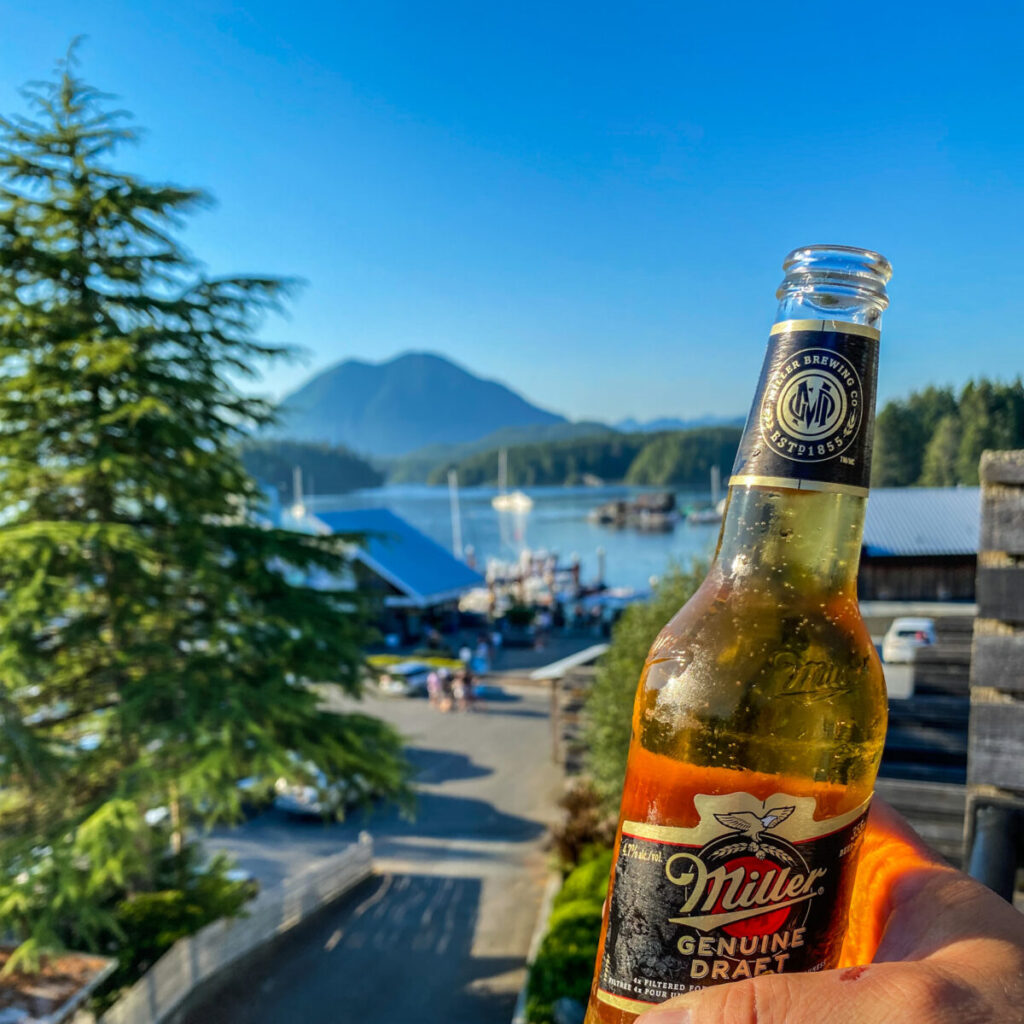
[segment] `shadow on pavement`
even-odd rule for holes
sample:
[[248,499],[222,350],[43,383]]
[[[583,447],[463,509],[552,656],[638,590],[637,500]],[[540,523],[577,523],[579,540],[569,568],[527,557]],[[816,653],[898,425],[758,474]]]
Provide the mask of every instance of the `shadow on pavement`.
[[[420,791],[417,795],[413,821],[403,818],[398,811],[389,810],[373,817],[367,825],[365,821],[358,827],[369,827],[376,842],[393,835],[432,838],[514,841],[526,841],[538,838],[545,832],[545,824],[498,810],[492,803],[475,798]],[[353,837],[357,835],[359,828],[354,828]]]
[[507,977],[497,986],[487,983],[522,966],[521,958],[474,956],[471,948],[479,910],[481,886],[479,879],[403,874],[372,879],[247,960],[232,972],[232,977],[214,989],[207,989],[182,1019],[187,1024],[508,1024],[516,996]]
[[411,819],[389,804],[369,812],[357,812],[343,822],[326,822],[316,817],[293,817],[272,808],[234,830],[223,830],[210,841],[237,859],[239,866],[257,876],[263,886],[275,885],[294,873],[296,864],[306,867],[356,841],[364,828],[373,834],[377,857],[402,857],[404,843],[389,840],[473,840],[479,842],[526,842],[540,838],[547,829],[543,822],[501,811],[488,801],[476,798],[420,791]]
[[484,707],[480,709],[483,713],[493,716],[500,716],[530,718],[550,718],[549,712],[532,709],[524,709],[497,707],[490,708]]
[[478,703],[491,704],[518,703],[524,699],[521,695],[509,692],[494,684],[482,683],[477,686],[476,695]]
[[493,769],[475,763],[468,755],[445,750],[410,747],[406,747],[405,752],[416,770],[416,782],[434,783],[479,778],[493,774]]

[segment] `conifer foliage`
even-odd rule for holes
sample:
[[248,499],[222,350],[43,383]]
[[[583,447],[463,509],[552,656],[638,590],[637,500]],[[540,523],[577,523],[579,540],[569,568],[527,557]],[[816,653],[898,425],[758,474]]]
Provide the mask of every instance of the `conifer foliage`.
[[348,578],[339,541],[265,528],[252,514],[261,494],[242,468],[237,445],[244,432],[271,420],[270,406],[241,392],[231,383],[282,351],[254,338],[261,316],[284,300],[288,282],[264,277],[211,278],[173,237],[183,218],[207,200],[199,191],[152,183],[115,169],[111,157],[135,135],[128,118],[77,76],[73,54],[58,66],[57,80],[27,90],[33,116],[0,119],[0,930],[20,939],[20,962],[31,964],[39,951],[69,942],[100,949],[111,940],[113,902],[153,886],[157,862],[180,849],[195,825],[239,815],[238,779],[310,776],[347,784],[364,795],[403,793],[405,773],[397,735],[374,717],[323,711],[307,682],[337,682],[348,694],[358,695],[366,616],[352,590],[313,588],[295,580]]

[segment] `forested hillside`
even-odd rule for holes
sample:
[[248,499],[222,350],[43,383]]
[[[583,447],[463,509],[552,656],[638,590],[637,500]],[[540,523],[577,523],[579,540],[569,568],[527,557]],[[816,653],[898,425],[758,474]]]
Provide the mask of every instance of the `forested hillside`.
[[[711,466],[717,464],[726,480],[731,468],[741,432],[738,427],[714,427],[667,433],[615,435],[513,446],[508,448],[509,485],[515,487],[542,485],[571,485],[583,483],[586,475],[610,482],[626,481],[638,485],[707,487]],[[438,466],[430,476],[429,483],[443,483],[449,468],[457,468],[460,483],[467,486],[497,483],[498,451],[492,450],[471,455],[459,461]]]
[[888,402],[877,417],[872,485],[884,486],[977,484],[980,453],[987,448],[1024,448],[1024,385],[1019,378],[1008,385],[987,380],[971,381],[957,394],[950,388],[931,387],[902,399]]
[[274,486],[283,502],[293,501],[293,477],[295,468],[301,469],[305,493],[338,494],[360,488],[377,486],[383,482],[383,474],[344,447],[292,441],[254,440],[243,445],[242,458],[247,472],[261,482]]
[[427,481],[433,471],[444,464],[445,469],[472,455],[484,452],[495,452],[500,448],[585,438],[590,439],[603,435],[618,436],[617,431],[603,423],[590,421],[548,423],[514,427],[505,427],[475,441],[454,445],[435,444],[419,449],[406,455],[375,460],[385,470],[389,483],[419,483]]

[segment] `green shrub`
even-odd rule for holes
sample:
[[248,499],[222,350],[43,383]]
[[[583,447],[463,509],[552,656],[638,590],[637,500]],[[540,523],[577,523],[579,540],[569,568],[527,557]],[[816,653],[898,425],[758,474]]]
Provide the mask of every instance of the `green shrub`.
[[215,857],[209,864],[201,865],[199,846],[189,846],[179,855],[168,855],[161,864],[154,883],[162,888],[125,894],[113,907],[114,928],[118,934],[111,936],[106,952],[117,959],[117,967],[92,1000],[92,1009],[102,1012],[115,1002],[123,989],[132,984],[160,958],[175,942],[222,918],[236,917],[243,913],[245,903],[257,893],[256,883],[229,877],[230,863],[224,856]]
[[597,902],[599,909],[605,899],[611,867],[612,849],[604,849],[570,873],[553,903],[556,908],[582,900],[586,901]]
[[568,997],[586,1004],[595,963],[608,876],[611,860],[611,851],[605,848],[569,874],[555,900],[547,931],[530,970],[527,995],[527,1018],[530,1024],[553,1024],[552,1006],[559,998]]
[[601,851],[613,845],[616,828],[616,820],[589,779],[575,781],[560,799],[559,804],[566,812],[564,818],[552,831],[555,852],[565,872],[585,861],[593,850]]
[[599,918],[602,910],[603,896],[600,900],[590,897],[565,901],[554,907],[548,923],[549,933],[558,932],[564,930],[571,930],[579,924],[585,926],[596,914]]
[[560,998],[568,997],[586,1004],[593,975],[600,930],[601,918],[599,909],[587,922],[581,917],[547,933],[530,971],[528,994],[528,1019],[531,1024],[551,1024],[553,1004]]
[[599,664],[594,684],[587,699],[587,719],[586,740],[588,751],[587,765],[596,789],[608,810],[617,811],[623,783],[632,723],[632,713],[637,684],[649,649],[659,632],[695,591],[705,575],[706,567],[695,564],[688,573],[676,568],[665,574],[649,601],[629,606],[614,627],[610,646]]

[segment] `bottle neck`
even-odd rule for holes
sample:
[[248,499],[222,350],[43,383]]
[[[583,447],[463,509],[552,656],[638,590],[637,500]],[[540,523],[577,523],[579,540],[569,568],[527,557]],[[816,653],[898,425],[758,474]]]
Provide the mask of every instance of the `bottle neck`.
[[819,595],[844,593],[855,597],[867,497],[847,493],[736,485],[730,488],[712,572],[736,586],[754,586],[789,604]]
[[756,395],[738,452],[712,572],[734,585],[764,590],[767,598],[789,604],[826,601],[825,595],[846,594],[855,598],[870,469],[880,318],[888,303],[885,287],[892,269],[877,253],[834,246],[814,246],[792,252],[785,262],[786,277],[778,291],[779,305]]

